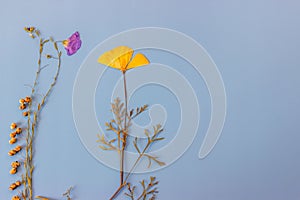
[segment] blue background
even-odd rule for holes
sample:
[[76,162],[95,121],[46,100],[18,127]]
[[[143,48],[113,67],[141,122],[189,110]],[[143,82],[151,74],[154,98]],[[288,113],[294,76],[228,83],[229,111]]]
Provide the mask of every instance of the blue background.
[[[300,63],[299,59],[300,35],[300,3],[295,0],[264,0],[242,1],[237,0],[217,1],[173,1],[169,0],[161,1],[156,0],[98,1],[60,0],[32,1],[2,1],[0,9],[0,53],[1,57],[0,90],[1,97],[0,112],[0,199],[10,199],[12,194],[7,188],[19,175],[11,176],[9,172],[11,159],[6,154],[11,147],[8,143],[10,122],[22,119],[18,110],[18,99],[27,95],[31,90],[23,84],[32,84],[36,62],[36,42],[31,41],[23,31],[23,26],[32,25],[39,27],[43,33],[51,35],[58,39],[64,39],[76,30],[80,31],[84,43],[78,54],[71,57],[64,56],[62,72],[57,85],[42,115],[40,123],[39,134],[36,139],[36,166],[34,187],[36,195],[44,195],[59,199],[64,191],[70,186],[75,186],[73,195],[75,199],[107,199],[116,189],[118,181],[118,173],[100,163],[89,154],[81,143],[75,128],[72,115],[72,90],[77,71],[83,60],[96,45],[108,37],[121,31],[137,27],[154,26],[175,29],[192,37],[206,49],[217,65],[225,83],[228,103],[226,121],[221,138],[210,155],[202,161],[197,156],[209,119],[209,98],[207,92],[203,91],[202,120],[198,135],[190,149],[174,164],[160,171],[153,173],[161,181],[159,199],[251,200],[280,199],[295,200],[300,198],[300,137],[299,133],[300,103]],[[187,72],[187,78],[194,82],[192,87],[197,88],[197,79],[199,83],[199,92],[204,88],[201,77],[196,78]],[[138,174],[133,180],[147,177]],[[99,105],[104,111],[109,105]],[[151,93],[155,94],[155,88],[148,88]],[[155,61],[167,60],[162,56]],[[107,76],[116,76],[109,72]],[[167,102],[167,97],[160,100]]]

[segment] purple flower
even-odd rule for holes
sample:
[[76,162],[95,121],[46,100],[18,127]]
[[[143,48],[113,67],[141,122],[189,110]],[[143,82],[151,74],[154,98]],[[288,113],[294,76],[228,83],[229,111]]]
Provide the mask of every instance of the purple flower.
[[76,32],[73,34],[67,39],[63,41],[63,45],[65,48],[67,52],[67,55],[71,56],[72,55],[76,53],[81,46],[82,41],[81,43],[79,32]]

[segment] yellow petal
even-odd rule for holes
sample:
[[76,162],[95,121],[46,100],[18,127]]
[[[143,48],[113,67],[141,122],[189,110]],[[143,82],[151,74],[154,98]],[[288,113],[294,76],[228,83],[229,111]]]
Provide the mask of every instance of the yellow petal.
[[122,70],[126,70],[126,67],[131,59],[133,53],[133,49],[130,48],[125,46],[119,46],[103,54],[98,58],[98,62],[107,66]]
[[138,67],[149,64],[150,63],[148,59],[142,54],[141,53],[137,53],[127,66],[127,69],[135,68]]

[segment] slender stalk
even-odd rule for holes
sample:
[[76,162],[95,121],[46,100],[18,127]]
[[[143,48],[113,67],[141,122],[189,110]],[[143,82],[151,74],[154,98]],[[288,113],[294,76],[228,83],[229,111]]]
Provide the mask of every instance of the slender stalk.
[[[33,138],[32,137],[32,130],[34,130],[34,127],[32,127],[31,119],[32,107],[32,100],[29,104],[28,109],[29,114],[28,117],[27,124],[26,149],[25,159],[24,163],[25,173],[24,188],[24,192],[26,195],[26,199],[29,192],[29,199],[33,199],[32,192],[32,171],[33,167],[32,158],[33,156],[31,146]],[[41,62],[43,51],[43,46],[44,46],[42,37],[41,39],[40,37],[39,44],[39,49],[38,66],[34,82],[30,96],[33,97],[38,81],[41,70]]]
[[140,160],[144,155],[147,150],[150,146],[151,142],[148,142],[144,149],[137,159],[132,167],[128,173],[125,179],[125,183],[127,181],[129,177],[132,173],[136,166],[139,162]]
[[[115,192],[110,199],[111,200],[112,200],[116,197],[126,184],[126,182],[124,182],[124,163],[125,155],[124,153],[125,151],[128,133],[127,119],[128,117],[128,102],[127,91],[126,78],[126,74],[125,76],[126,71],[124,71],[122,72],[123,76],[124,94],[125,102],[125,111],[124,126],[122,131],[123,135],[122,142],[122,146],[120,154],[120,185],[118,189]],[[119,140],[121,139],[119,138],[118,138]]]
[[126,184],[127,183],[124,183],[119,186],[119,187],[112,196],[109,200],[112,200],[116,198],[119,193],[124,187]]
[[[34,112],[33,117],[33,122],[32,119],[32,115],[31,117],[33,110],[32,100],[29,104],[28,109],[29,112],[27,124],[28,124],[27,128],[26,145],[26,152],[24,164],[25,171],[25,175],[23,183],[24,185],[24,192],[25,200],[27,199],[27,194],[29,194],[29,200],[33,200],[33,187],[32,183],[34,166],[33,163],[33,148],[34,142],[35,130],[38,124],[38,115],[40,114],[41,110],[41,109],[45,104],[46,99],[48,98],[51,92],[57,81],[57,79],[59,75],[61,64],[61,52],[57,49],[56,48],[58,59],[57,70],[52,82],[49,87],[46,93],[39,104],[38,105],[37,111]],[[43,50],[43,46],[44,44],[42,39],[40,39],[40,47],[38,64],[38,68],[36,73],[36,77],[34,83],[31,94],[31,97],[33,97],[35,92],[41,70],[41,61]]]
[[112,200],[119,194],[126,184],[129,177],[132,173],[136,166],[139,162],[141,158],[142,158],[149,147],[150,147],[151,143],[152,142],[148,142],[144,149],[137,159],[127,175],[124,181],[115,192],[110,199],[111,200]]
[[128,108],[127,90],[126,79],[126,74],[125,76],[126,71],[123,71],[124,90],[125,106],[125,117],[124,122],[123,139],[123,143],[121,151],[121,161],[120,178],[120,185],[124,184],[123,183],[124,175],[124,153],[126,146],[127,132],[127,126]]

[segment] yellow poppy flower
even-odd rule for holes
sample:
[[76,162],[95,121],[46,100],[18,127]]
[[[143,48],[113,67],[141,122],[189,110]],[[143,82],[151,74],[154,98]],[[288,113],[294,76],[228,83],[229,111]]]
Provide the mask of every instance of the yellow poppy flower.
[[134,51],[130,48],[125,46],[119,46],[103,54],[98,58],[98,62],[107,66],[121,70],[123,73],[130,69],[146,65],[150,63],[148,59],[142,54],[141,53],[137,53],[133,58],[132,56]]

